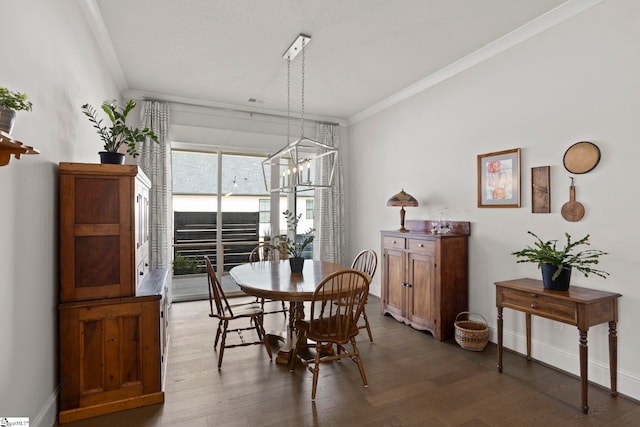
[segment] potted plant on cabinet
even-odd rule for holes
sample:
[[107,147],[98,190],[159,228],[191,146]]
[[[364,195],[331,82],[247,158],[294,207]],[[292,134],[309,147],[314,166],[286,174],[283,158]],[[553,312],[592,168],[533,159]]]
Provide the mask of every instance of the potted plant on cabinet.
[[277,236],[271,241],[275,242],[270,246],[274,249],[279,251],[282,256],[289,256],[289,261],[292,273],[301,273],[304,265],[304,258],[302,257],[302,253],[307,246],[313,242],[314,237],[313,235],[314,229],[309,229],[305,234],[304,232],[302,241],[297,241],[295,237],[298,224],[302,214],[296,215],[288,210],[283,212],[286,218],[289,234],[293,234],[295,238],[290,238],[289,235],[283,235]]
[[23,93],[12,91],[5,87],[0,86],[0,131],[3,131],[10,136],[15,122],[16,111],[22,110],[27,111],[32,111],[32,104],[28,99],[27,95]]
[[572,241],[571,236],[565,231],[566,243],[562,249],[557,248],[557,240],[544,241],[532,232],[528,231],[536,240],[534,247],[528,246],[521,250],[511,254],[518,258],[517,263],[531,262],[536,263],[542,271],[544,288],[566,291],[569,287],[572,268],[574,267],[586,277],[593,274],[606,279],[609,274],[605,271],[594,268],[599,262],[599,257],[608,253],[599,250],[591,249],[578,250],[576,248],[582,245],[590,246],[588,235],[576,241]]
[[135,158],[139,154],[137,150],[137,143],[142,142],[146,136],[158,144],[158,138],[153,131],[146,127],[142,129],[128,126],[126,124],[127,115],[136,105],[135,100],[129,100],[124,108],[119,108],[116,100],[107,100],[102,103],[101,107],[111,121],[111,127],[102,126],[102,119],[98,120],[96,109],[87,103],[81,106],[83,112],[90,120],[104,144],[104,151],[99,152],[101,163],[116,164],[123,164],[125,159],[124,154],[118,152],[121,145],[126,144],[128,154]]

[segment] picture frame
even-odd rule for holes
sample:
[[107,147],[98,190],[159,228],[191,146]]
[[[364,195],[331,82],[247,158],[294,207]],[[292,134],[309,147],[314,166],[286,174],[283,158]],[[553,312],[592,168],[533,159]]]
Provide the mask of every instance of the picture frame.
[[551,193],[550,180],[550,166],[541,166],[531,168],[532,206],[532,213],[551,213],[551,198],[550,191]]
[[477,155],[477,204],[478,208],[516,208],[521,206],[520,199],[520,183],[521,179],[520,156],[520,148],[512,149]]

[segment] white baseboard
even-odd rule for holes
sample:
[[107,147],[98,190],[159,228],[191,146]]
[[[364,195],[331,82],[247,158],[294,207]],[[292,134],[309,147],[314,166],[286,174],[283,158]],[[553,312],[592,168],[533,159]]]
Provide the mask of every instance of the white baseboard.
[[33,420],[30,420],[30,425],[34,427],[50,427],[55,425],[57,421],[57,410],[58,406],[59,386],[50,396],[42,408]]

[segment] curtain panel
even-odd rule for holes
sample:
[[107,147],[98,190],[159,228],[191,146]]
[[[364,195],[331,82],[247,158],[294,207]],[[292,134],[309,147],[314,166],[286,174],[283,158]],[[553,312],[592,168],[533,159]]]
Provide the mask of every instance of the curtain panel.
[[151,269],[160,268],[171,269],[171,241],[173,233],[172,204],[171,151],[171,146],[169,136],[169,105],[164,102],[146,100],[143,105],[142,116],[142,125],[153,131],[158,136],[159,144],[148,138],[143,142],[140,155],[137,159],[138,164],[150,180],[152,185],[150,193],[150,264]]
[[[315,189],[314,220],[315,232],[313,258],[345,265],[346,239],[346,234],[344,222],[344,198],[342,165],[340,153],[340,130],[338,125],[323,123],[318,123],[317,132],[317,141],[339,149],[336,158],[332,187]],[[323,177],[327,177],[331,172],[329,162],[321,161],[317,173]]]

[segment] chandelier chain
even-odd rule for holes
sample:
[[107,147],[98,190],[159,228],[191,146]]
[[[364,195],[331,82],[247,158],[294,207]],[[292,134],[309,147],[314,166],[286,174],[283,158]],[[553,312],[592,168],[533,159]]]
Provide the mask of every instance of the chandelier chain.
[[304,136],[304,106],[305,96],[304,92],[305,86],[305,41],[303,38],[302,43],[302,64],[301,79],[302,83],[301,98],[301,136]]
[[287,141],[286,139],[287,144],[289,144],[290,134],[290,68],[291,60],[289,56],[287,59]]

